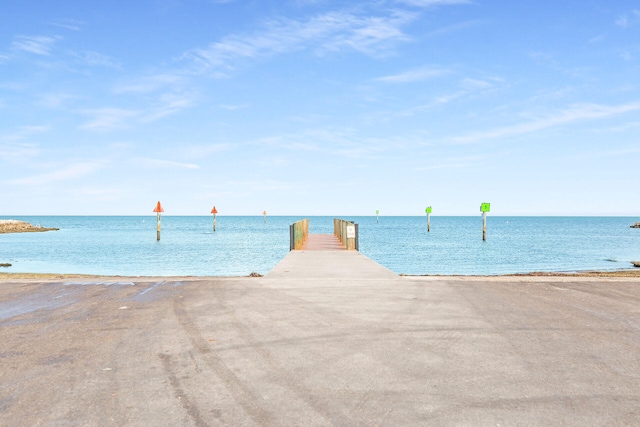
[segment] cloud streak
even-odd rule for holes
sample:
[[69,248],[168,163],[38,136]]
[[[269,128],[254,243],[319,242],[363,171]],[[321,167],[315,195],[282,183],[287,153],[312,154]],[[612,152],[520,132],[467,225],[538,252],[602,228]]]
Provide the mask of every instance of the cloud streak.
[[81,52],[73,53],[73,57],[74,56],[84,64],[93,67],[99,66],[100,67],[104,67],[118,69],[122,68],[121,64],[107,56],[93,51],[83,51]]
[[636,25],[640,23],[640,10],[634,10],[629,13],[621,16],[615,21],[616,25],[624,29],[626,29]]
[[92,173],[105,167],[105,162],[100,161],[94,162],[89,161],[83,162],[74,163],[50,172],[23,178],[15,179],[7,181],[10,185],[31,186],[44,186],[58,182],[74,179],[91,174]]
[[196,63],[202,72],[211,71],[223,72],[234,68],[237,62],[244,59],[256,59],[310,49],[320,56],[329,52],[355,51],[372,56],[381,56],[388,52],[394,44],[411,39],[402,31],[402,27],[416,19],[418,14],[399,10],[383,16],[365,16],[352,12],[343,11],[326,13],[306,20],[298,20],[282,18],[268,20],[260,32],[248,35],[231,35],[204,48],[194,49],[185,53],[183,57]]
[[0,135],[0,142],[5,141],[18,141],[23,140],[28,138],[32,135],[45,132],[49,130],[49,127],[45,126],[22,126],[18,131],[8,134]]
[[129,94],[131,93],[136,94],[143,93],[141,94],[151,93],[167,87],[173,87],[177,85],[183,85],[185,82],[185,78],[179,74],[165,73],[150,75],[139,79],[132,83],[117,85],[113,92],[120,94]]
[[458,137],[450,138],[453,143],[474,143],[489,139],[493,139],[516,136],[531,133],[556,126],[586,120],[595,120],[640,110],[640,103],[630,103],[616,106],[611,106],[595,104],[587,104],[577,105],[570,108],[555,115],[536,120],[496,129],[484,132],[480,132]]
[[173,161],[160,159],[148,158],[137,158],[133,161],[141,166],[155,168],[173,168],[190,169],[192,170],[201,168],[198,164],[189,163],[184,163]]
[[33,36],[17,36],[12,43],[12,49],[43,56],[49,56],[56,42],[61,39],[61,37]]
[[177,113],[192,106],[194,101],[192,97],[175,94],[163,94],[160,98],[156,105],[152,107],[150,111],[142,118],[142,122],[152,122],[173,114]]
[[405,4],[406,5],[424,8],[425,7],[430,7],[446,5],[466,4],[470,4],[472,2],[468,0],[397,0],[397,3]]
[[15,162],[20,161],[24,159],[31,158],[35,157],[39,155],[41,151],[38,146],[34,144],[18,143],[9,143],[5,144],[0,144],[0,161]]
[[84,111],[84,115],[94,116],[91,120],[80,127],[80,129],[87,130],[110,130],[127,127],[129,120],[141,115],[140,111],[130,110],[115,108],[101,108],[103,109],[88,110]]
[[407,83],[425,80],[442,76],[447,74],[451,71],[444,69],[433,68],[427,67],[410,70],[399,74],[386,76],[374,79],[377,81],[387,83]]

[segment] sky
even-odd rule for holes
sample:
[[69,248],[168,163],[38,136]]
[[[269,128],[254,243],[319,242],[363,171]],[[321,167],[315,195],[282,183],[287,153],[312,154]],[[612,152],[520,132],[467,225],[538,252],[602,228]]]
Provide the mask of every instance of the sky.
[[302,0],[53,0],[5,0],[0,3],[0,215],[150,215],[159,200],[168,215],[209,215],[214,204],[221,215],[330,215],[424,215],[426,206],[433,206],[433,215],[478,215],[481,202],[491,202],[491,215],[640,215],[640,3],[634,0],[521,0],[380,0],[362,1]]

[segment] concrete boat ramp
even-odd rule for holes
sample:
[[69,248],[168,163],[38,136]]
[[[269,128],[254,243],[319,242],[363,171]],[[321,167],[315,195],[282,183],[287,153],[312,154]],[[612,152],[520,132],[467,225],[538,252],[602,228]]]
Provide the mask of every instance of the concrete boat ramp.
[[640,425],[640,282],[636,279],[400,277],[355,251],[310,247],[288,254],[269,274],[261,278],[125,278],[30,280],[0,280],[0,426],[287,426],[564,425]]

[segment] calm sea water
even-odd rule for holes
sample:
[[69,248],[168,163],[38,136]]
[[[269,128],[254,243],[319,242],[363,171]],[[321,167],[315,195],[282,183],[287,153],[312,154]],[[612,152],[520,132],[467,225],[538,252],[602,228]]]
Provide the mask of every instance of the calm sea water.
[[[58,227],[60,231],[40,233],[0,234],[0,263],[12,263],[12,267],[0,269],[6,272],[76,273],[106,275],[171,275],[226,276],[247,275],[252,272],[265,274],[287,254],[289,249],[289,225],[304,217],[268,217],[266,224],[261,217],[217,217],[217,232],[212,231],[212,217],[191,217],[163,216],[161,242],[156,241],[156,217],[83,217],[69,216],[33,217],[25,216],[0,219],[18,219],[48,227]],[[612,270],[631,268],[631,260],[640,260],[640,229],[629,228],[638,218],[617,217],[488,217],[488,235],[486,243],[482,241],[482,217],[431,217],[431,232],[427,232],[426,217],[380,217],[378,224],[375,217],[342,217],[359,223],[360,252],[397,273],[412,274],[433,274],[490,275],[547,271]],[[310,233],[333,233],[333,217],[310,217]]]

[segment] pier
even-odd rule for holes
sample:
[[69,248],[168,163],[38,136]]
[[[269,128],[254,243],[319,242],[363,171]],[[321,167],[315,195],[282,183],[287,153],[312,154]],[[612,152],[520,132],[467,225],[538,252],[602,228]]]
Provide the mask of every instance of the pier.
[[303,279],[307,278],[324,279],[350,279],[377,279],[396,280],[400,277],[391,271],[356,251],[347,249],[334,234],[310,234],[301,249],[292,251],[265,276],[266,279]]
[[323,234],[319,235],[309,234],[309,220],[305,219],[298,221],[290,226],[290,250],[338,250],[342,249],[351,250],[359,250],[358,235],[358,225],[350,221],[334,218],[334,235],[328,235]]

